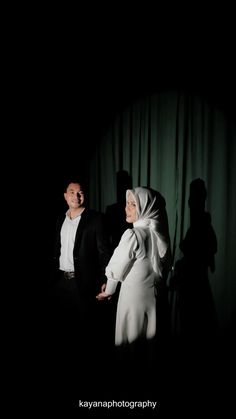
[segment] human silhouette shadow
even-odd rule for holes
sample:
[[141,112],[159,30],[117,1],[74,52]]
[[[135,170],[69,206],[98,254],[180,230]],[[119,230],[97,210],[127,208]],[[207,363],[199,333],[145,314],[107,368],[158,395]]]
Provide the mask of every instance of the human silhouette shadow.
[[185,236],[179,246],[184,256],[175,263],[174,274],[171,279],[170,286],[176,290],[178,298],[177,308],[179,317],[179,334],[183,338],[200,344],[216,336],[217,328],[217,319],[215,307],[208,276],[208,271],[215,272],[215,255],[217,251],[217,238],[211,223],[211,216],[205,209],[205,204],[207,196],[207,192],[204,181],[198,177],[190,183],[190,193],[188,202],[190,211],[190,226]]
[[126,190],[132,188],[132,179],[126,170],[119,170],[116,174],[116,189],[117,201],[106,208],[106,216],[108,229],[110,237],[111,243],[112,248],[115,249],[119,243],[121,237],[124,232],[127,228],[132,228],[131,224],[126,222],[125,210],[126,202]]

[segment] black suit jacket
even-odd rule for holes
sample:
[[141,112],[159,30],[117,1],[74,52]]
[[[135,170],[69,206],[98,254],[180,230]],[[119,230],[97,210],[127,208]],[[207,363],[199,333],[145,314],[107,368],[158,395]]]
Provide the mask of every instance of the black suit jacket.
[[[99,292],[103,282],[106,282],[105,269],[111,257],[111,248],[107,231],[104,214],[85,208],[81,215],[81,219],[76,232],[73,254],[76,280],[80,294],[89,299],[94,299],[95,295]],[[63,222],[65,218],[65,214],[64,214],[58,218],[56,229],[55,262],[55,268],[59,270],[59,261],[61,244],[60,233]]]

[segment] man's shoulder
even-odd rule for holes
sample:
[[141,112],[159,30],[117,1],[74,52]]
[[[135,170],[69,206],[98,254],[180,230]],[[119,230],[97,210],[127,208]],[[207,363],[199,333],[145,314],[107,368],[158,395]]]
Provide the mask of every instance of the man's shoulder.
[[101,212],[97,210],[91,209],[86,208],[82,214],[82,216],[92,219],[96,220],[100,220],[104,218],[104,214]]
[[60,212],[62,213],[57,214],[55,218],[56,222],[56,225],[60,225],[64,220],[66,216],[65,211],[64,213]]

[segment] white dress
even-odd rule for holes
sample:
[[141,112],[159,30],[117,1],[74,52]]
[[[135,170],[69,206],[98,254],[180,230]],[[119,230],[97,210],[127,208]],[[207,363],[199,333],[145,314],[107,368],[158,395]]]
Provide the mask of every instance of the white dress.
[[138,228],[127,229],[124,233],[117,248],[115,250],[106,269],[106,275],[108,279],[106,289],[106,294],[114,294],[118,281],[121,281],[121,287],[117,306],[115,338],[115,344],[120,345],[124,343],[131,343],[139,338],[143,338],[149,339],[153,338],[156,332],[156,310],[155,283],[159,275],[154,272],[150,259],[151,245],[150,229],[146,228]]

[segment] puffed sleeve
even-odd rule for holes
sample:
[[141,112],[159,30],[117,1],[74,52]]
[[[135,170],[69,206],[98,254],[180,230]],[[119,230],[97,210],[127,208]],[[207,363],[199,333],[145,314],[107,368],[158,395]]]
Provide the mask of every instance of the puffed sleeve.
[[127,229],[122,236],[120,241],[111,258],[108,265],[107,265],[105,273],[108,279],[105,292],[110,295],[114,293],[116,289],[117,283],[124,280],[129,270],[133,263],[138,245],[136,236],[134,230],[130,229]]

